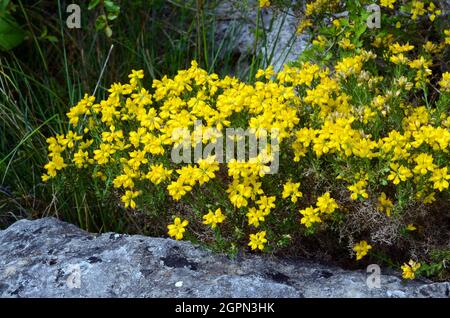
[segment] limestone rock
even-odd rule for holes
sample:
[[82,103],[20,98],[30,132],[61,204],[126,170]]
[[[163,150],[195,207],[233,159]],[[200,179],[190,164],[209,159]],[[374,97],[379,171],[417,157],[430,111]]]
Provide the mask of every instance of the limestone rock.
[[225,256],[216,254],[187,242],[174,241],[170,239],[124,235],[111,233],[96,235],[85,232],[76,227],[53,218],[46,218],[34,221],[21,220],[0,233],[0,297],[250,297],[254,298],[279,297],[449,297],[449,283],[434,283],[414,281],[405,283],[396,275],[381,273],[381,288],[369,289],[366,283],[368,274],[363,271],[350,271],[305,261],[282,260],[266,256],[247,255],[237,260],[231,260]]
[[[263,9],[261,13],[260,32],[264,29],[265,41],[261,38],[258,44],[257,50],[261,53],[265,64],[274,66],[275,71],[280,71],[284,64],[297,59],[307,45],[307,35],[296,35],[299,19],[291,8],[286,11],[275,10],[271,9]],[[258,4],[257,0],[237,1],[230,0],[226,1],[221,1],[215,11],[218,21],[216,35],[219,41],[227,37],[233,39],[229,46],[234,48],[236,54],[243,57],[252,55],[255,42],[256,17]]]

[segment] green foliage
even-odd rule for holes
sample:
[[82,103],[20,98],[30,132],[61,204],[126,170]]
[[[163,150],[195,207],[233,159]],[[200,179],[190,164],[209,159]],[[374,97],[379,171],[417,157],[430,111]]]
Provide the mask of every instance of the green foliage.
[[435,250],[430,253],[430,262],[422,265],[419,271],[419,274],[429,277],[436,278],[440,280],[448,280],[450,277],[450,250],[446,249],[441,250]]
[[1,0],[0,3],[0,51],[8,51],[14,48],[24,41],[25,35],[24,31],[14,18],[11,13],[15,10],[15,6],[11,5],[10,0]]
[[96,18],[95,23],[95,29],[98,31],[103,30],[107,37],[111,37],[113,33],[110,23],[118,18],[120,11],[120,7],[115,1],[105,0],[91,0],[88,6],[88,10],[92,10],[96,9],[102,13]]

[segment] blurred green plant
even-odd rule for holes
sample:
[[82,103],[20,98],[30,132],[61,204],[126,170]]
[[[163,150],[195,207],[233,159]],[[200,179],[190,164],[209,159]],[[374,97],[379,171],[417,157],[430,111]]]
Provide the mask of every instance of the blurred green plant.
[[448,280],[450,276],[450,249],[444,249],[442,250],[435,250],[430,253],[431,260],[429,264],[425,263],[420,266],[419,274],[429,277],[436,277],[440,280]]
[[17,8],[8,0],[0,0],[0,51],[6,51],[11,50],[23,42],[25,38],[25,33],[12,14]]
[[120,13],[120,7],[115,1],[105,0],[91,0],[88,6],[88,10],[92,10],[96,9],[100,11],[100,15],[96,18],[95,23],[95,29],[98,31],[104,31],[107,37],[111,37],[113,33],[112,29],[110,25],[111,22],[117,19]]

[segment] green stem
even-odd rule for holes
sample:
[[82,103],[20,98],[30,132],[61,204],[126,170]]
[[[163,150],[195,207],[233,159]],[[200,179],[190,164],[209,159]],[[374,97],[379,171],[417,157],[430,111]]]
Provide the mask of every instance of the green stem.
[[255,39],[253,49],[253,54],[252,61],[250,69],[249,76],[248,80],[251,81],[252,78],[255,73],[254,70],[255,61],[256,61],[257,48],[259,37],[259,20],[261,12],[261,8],[259,7],[258,7],[256,23]]

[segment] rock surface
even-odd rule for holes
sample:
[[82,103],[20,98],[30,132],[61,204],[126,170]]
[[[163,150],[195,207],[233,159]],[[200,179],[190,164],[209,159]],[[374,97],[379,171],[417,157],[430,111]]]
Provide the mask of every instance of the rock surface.
[[186,242],[178,242],[169,239],[122,235],[111,233],[96,235],[85,232],[72,225],[50,218],[33,221],[24,220],[19,221],[0,233],[0,296],[5,297],[252,297],[256,298],[273,297],[449,297],[449,283],[431,283],[414,281],[404,284],[398,276],[381,274],[381,288],[369,289],[366,283],[368,274],[363,271],[349,271],[304,261],[291,261],[250,255],[234,261]]
[[[274,10],[271,8],[261,10],[260,33],[264,29],[265,40],[260,39],[258,45],[258,52],[261,52],[265,64],[274,66],[275,71],[280,71],[284,64],[297,59],[307,45],[307,35],[296,35],[299,19],[290,8],[286,11]],[[240,1],[228,0],[226,1],[221,1],[215,11],[218,21],[216,35],[219,41],[225,38],[231,39],[231,43],[227,44],[240,56],[243,57],[252,55],[255,42],[255,28],[256,28],[258,1],[254,0]]]

